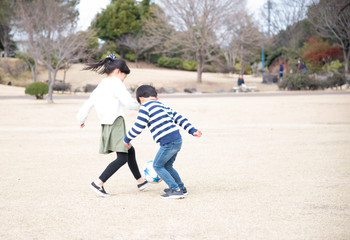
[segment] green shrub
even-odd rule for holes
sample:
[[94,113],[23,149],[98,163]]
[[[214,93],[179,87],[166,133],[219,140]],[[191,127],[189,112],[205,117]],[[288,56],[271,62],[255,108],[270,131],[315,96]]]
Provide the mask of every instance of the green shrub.
[[290,65],[294,65],[293,59],[295,59],[299,56],[298,55],[295,50],[290,48],[283,47],[278,49],[268,54],[268,57],[267,55],[265,66],[269,66],[268,67],[273,63],[275,59],[281,56],[283,56],[285,60],[289,62]]
[[336,61],[332,61],[329,65],[328,63],[326,64],[322,67],[322,71],[327,72],[339,72],[337,71],[345,65],[338,60],[334,60]]
[[50,86],[46,83],[40,82],[36,82],[29,84],[25,89],[25,94],[33,95],[36,96],[36,99],[43,99],[43,96],[48,93],[49,87]]
[[84,88],[84,92],[86,93],[91,92],[97,87],[97,85],[89,84],[87,84]]
[[311,78],[307,75],[303,74],[288,74],[280,81],[278,85],[280,89],[295,90],[316,90],[320,88],[322,88],[321,87],[320,83],[313,78]]
[[62,93],[66,91],[71,91],[71,84],[67,83],[66,83],[59,81],[60,82],[55,82],[55,84],[53,86],[53,90],[56,91],[61,91]]
[[126,59],[132,62],[135,62],[136,58],[136,55],[133,53],[126,53],[125,56]]
[[157,62],[157,66],[161,67],[177,69],[182,69],[183,61],[182,59],[178,58],[160,57]]
[[197,61],[193,60],[185,60],[184,59],[183,64],[182,66],[184,70],[191,71],[196,71],[197,69]]
[[346,83],[346,80],[344,75],[338,73],[334,73],[333,76],[327,78],[328,86],[332,88],[335,87],[340,87]]

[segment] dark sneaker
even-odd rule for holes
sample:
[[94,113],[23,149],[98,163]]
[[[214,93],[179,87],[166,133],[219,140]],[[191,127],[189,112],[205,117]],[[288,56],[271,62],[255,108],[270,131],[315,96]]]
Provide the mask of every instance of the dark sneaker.
[[97,186],[93,181],[90,185],[90,188],[96,193],[100,196],[105,197],[110,197],[110,194],[106,193],[106,192],[103,186],[99,187],[101,186]]
[[166,194],[161,195],[162,198],[180,199],[184,198],[184,194],[183,194],[182,190],[177,191],[172,189],[170,189],[170,190],[165,193]]
[[[184,196],[188,195],[188,193],[186,187],[183,189],[182,188],[183,195],[186,195]],[[165,188],[167,189],[164,189],[165,194],[166,193],[170,191],[170,188]]]
[[143,183],[137,185],[137,186],[140,192],[141,191],[142,191],[148,187],[149,187],[150,184],[149,183],[146,179]]

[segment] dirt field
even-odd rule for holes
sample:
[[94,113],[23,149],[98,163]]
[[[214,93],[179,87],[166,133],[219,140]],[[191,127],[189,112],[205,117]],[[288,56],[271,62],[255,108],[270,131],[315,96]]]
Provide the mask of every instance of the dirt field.
[[[184,200],[166,200],[159,197],[166,185],[162,183],[153,185],[144,192],[139,192],[129,170],[126,165],[106,183],[105,189],[113,195],[106,199],[98,197],[89,189],[89,185],[116,156],[98,154],[100,127],[94,109],[90,114],[85,129],[80,129],[75,117],[77,110],[85,100],[85,96],[73,97],[54,97],[55,104],[35,100],[31,97],[23,97],[24,89],[0,85],[0,181],[2,186],[0,196],[0,239],[102,239],[133,240],[150,239],[154,240],[231,239],[337,239],[350,240],[350,95],[347,90],[341,94],[301,95],[279,94],[273,96],[262,93],[235,94],[221,97],[170,97],[159,98],[184,115],[203,132],[202,138],[195,138],[182,131],[184,144],[175,164],[189,192]],[[158,148],[146,129],[133,143],[135,147],[140,168],[155,155]],[[126,111],[126,122],[129,127],[136,115],[135,111]],[[153,77],[147,69],[138,81],[146,83]],[[136,84],[130,74],[129,83]],[[175,71],[171,77],[178,78]]]

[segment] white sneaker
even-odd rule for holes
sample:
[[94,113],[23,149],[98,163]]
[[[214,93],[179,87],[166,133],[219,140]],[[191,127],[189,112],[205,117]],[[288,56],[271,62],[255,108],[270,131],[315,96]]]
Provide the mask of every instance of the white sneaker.
[[99,187],[101,186],[97,186],[93,181],[90,185],[90,188],[96,193],[100,196],[105,197],[110,197],[110,194],[106,193],[106,192],[103,186]]

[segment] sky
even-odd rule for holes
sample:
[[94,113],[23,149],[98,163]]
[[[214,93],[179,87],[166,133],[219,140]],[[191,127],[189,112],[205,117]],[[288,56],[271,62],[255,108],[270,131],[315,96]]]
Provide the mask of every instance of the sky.
[[108,6],[110,2],[110,0],[80,0],[80,3],[78,7],[79,11],[79,15],[78,28],[80,30],[85,30],[89,27],[91,22],[94,18],[97,13],[101,12],[102,9],[106,8],[107,4]]
[[[78,7],[80,14],[78,24],[78,29],[81,30],[85,30],[89,27],[91,22],[94,18],[97,13],[101,12],[102,9],[106,8],[107,4],[108,6],[110,2],[110,0],[80,0],[80,3]],[[258,11],[261,7],[263,4],[267,2],[267,0],[247,0],[247,9],[253,13]]]

